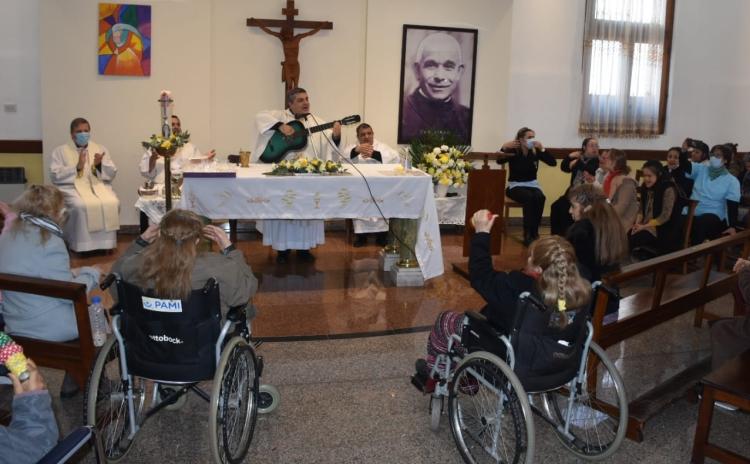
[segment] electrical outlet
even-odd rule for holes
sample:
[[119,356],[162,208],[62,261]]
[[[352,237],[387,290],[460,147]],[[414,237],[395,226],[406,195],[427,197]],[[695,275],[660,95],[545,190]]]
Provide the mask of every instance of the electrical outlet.
[[3,104],[3,111],[6,113],[16,113],[18,109],[17,104],[13,103],[5,103],[7,104]]

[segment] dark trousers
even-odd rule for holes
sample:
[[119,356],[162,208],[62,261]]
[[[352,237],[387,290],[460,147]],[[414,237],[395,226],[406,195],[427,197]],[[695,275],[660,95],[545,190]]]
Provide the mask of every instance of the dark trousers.
[[706,240],[713,240],[720,237],[722,233],[727,227],[726,222],[713,214],[708,213],[699,216],[695,216],[693,221],[691,235],[691,245],[696,245],[702,243]]
[[574,223],[569,211],[571,206],[567,196],[563,195],[551,204],[550,218],[551,232],[554,235],[565,236],[569,227]]
[[631,252],[634,248],[642,247],[647,247],[658,248],[659,243],[658,238],[649,232],[644,230],[643,230],[633,234],[628,234],[629,243]]
[[522,205],[524,234],[533,237],[538,237],[538,230],[542,215],[546,198],[541,190],[537,188],[523,187],[517,187],[510,189],[506,189],[506,196]]

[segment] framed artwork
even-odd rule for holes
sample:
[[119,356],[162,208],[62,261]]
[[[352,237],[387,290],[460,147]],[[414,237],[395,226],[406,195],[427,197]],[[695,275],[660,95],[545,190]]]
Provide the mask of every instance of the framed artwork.
[[151,66],[151,5],[139,5],[108,3],[100,3],[98,17],[99,28],[98,43],[98,71],[100,75],[137,76],[150,76]]
[[398,143],[409,143],[424,130],[447,130],[455,135],[460,144],[471,145],[474,87],[478,30],[414,25],[404,25],[402,44],[400,102],[399,110]]

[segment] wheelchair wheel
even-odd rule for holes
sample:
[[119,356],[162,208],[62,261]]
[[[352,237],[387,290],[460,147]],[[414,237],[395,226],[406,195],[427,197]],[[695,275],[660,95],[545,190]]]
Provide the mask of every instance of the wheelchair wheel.
[[[84,420],[87,425],[94,426],[101,439],[104,456],[107,462],[116,462],[123,458],[129,450],[134,438],[129,440],[131,419],[128,410],[127,393],[121,378],[120,351],[117,341],[114,337],[110,337],[100,350],[90,374],[85,392],[84,405]],[[139,425],[140,417],[145,402],[145,383],[143,379],[131,377],[133,384],[133,401],[136,424]]]
[[[592,342],[589,349],[586,380],[579,390],[572,392],[574,396],[572,406],[568,415],[568,405],[571,392],[568,388],[548,393],[548,398],[559,425],[557,435],[560,441],[578,457],[589,460],[600,460],[609,457],[618,449],[626,433],[628,413],[627,399],[623,382],[617,369],[600,346]],[[569,436],[562,430],[567,420]]]
[[211,449],[216,463],[229,463],[234,464],[243,461],[253,437],[258,408],[258,389],[259,379],[256,367],[256,357],[252,348],[242,337],[233,337],[224,347],[214,378],[209,415],[209,428]]
[[534,425],[531,411],[527,396],[520,382],[508,365],[498,357],[486,352],[475,352],[464,358],[457,368],[450,387],[448,404],[452,434],[465,463],[529,463],[533,462],[534,446]]
[[258,407],[258,413],[262,414],[266,414],[270,413],[276,409],[280,402],[280,395],[277,389],[273,385],[265,384],[261,384],[259,388]]
[[431,420],[430,427],[433,432],[439,431],[440,421],[443,409],[443,396],[433,394],[430,398],[430,406]]

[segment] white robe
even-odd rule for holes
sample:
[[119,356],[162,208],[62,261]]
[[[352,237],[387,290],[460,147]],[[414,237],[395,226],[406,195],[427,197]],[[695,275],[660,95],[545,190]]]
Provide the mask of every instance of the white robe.
[[[275,250],[307,250],[325,243],[323,220],[264,220],[256,222],[256,228],[263,234],[263,244],[271,247]],[[260,163],[260,156],[274,132],[272,127],[279,122],[286,123],[295,120],[294,115],[288,110],[273,110],[260,112],[256,116],[256,129],[259,135],[255,148],[251,156],[251,162]],[[288,152],[283,159],[294,159],[303,153],[309,158],[331,159],[336,160],[340,158],[337,152],[338,148],[333,144],[331,130],[326,130],[309,136],[307,145],[300,150]],[[324,124],[326,121],[311,114],[306,119],[301,121],[305,127],[310,127]]]
[[[388,232],[388,224],[383,218],[373,217],[353,220],[354,230],[355,234]],[[397,152],[387,145],[375,139],[373,145],[374,151],[380,152],[383,164],[388,164],[399,163],[400,158]],[[361,159],[358,155],[351,159],[353,163],[370,163],[378,161],[371,158],[369,160]],[[342,153],[350,157],[352,151],[356,146],[356,144],[349,144]]]
[[[117,169],[107,149],[91,140],[87,146],[88,158],[79,178],[76,166],[78,161],[72,162],[71,150],[77,153],[79,149],[72,142],[57,147],[51,154],[50,167],[50,179],[64,194],[68,217],[63,227],[64,237],[71,249],[77,252],[115,248],[117,244],[116,233],[119,228],[119,201],[111,186],[111,182],[116,175]],[[104,153],[101,164],[101,171],[92,169],[95,153]],[[77,189],[76,182],[79,188],[87,188],[87,199],[83,198]],[[88,217],[87,210],[96,212],[96,217]]]
[[[140,172],[143,177],[154,182],[155,184],[164,185],[164,158],[160,156],[157,159],[153,170],[149,171],[149,162],[151,154],[151,150],[146,150],[142,157],[140,164]],[[184,166],[189,163],[191,158],[198,158],[203,157],[196,146],[188,142],[178,149],[171,160],[171,172],[181,172]]]

